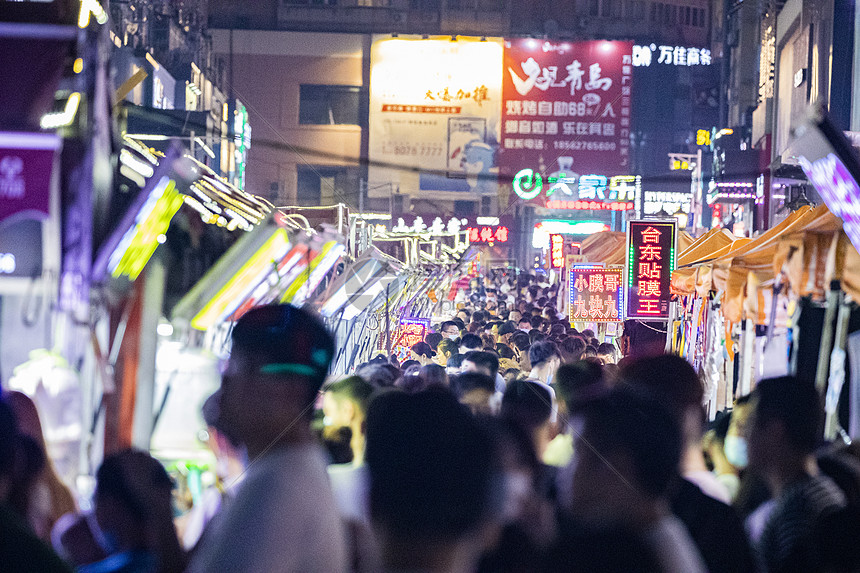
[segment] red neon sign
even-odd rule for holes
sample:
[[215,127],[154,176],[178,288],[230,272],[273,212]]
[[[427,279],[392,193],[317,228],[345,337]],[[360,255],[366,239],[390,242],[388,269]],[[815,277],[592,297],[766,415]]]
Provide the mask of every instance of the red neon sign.
[[546,204],[547,208],[554,209],[579,210],[602,210],[625,211],[634,209],[634,203],[630,202],[608,202],[580,200],[549,200]]
[[621,268],[613,269],[608,269],[600,267],[581,267],[573,266],[570,270],[569,283],[570,301],[570,322],[620,322],[622,318],[622,272]]
[[551,267],[556,269],[565,267],[564,238],[562,234],[550,234],[550,257]]
[[496,227],[492,226],[482,226],[480,227],[471,227],[467,228],[468,237],[471,243],[475,243],[508,242],[509,238],[509,227],[501,226]]
[[628,227],[627,280],[627,317],[637,319],[650,319],[659,320],[668,318],[669,311],[671,274],[674,269],[675,259],[676,222],[638,221],[630,221]]

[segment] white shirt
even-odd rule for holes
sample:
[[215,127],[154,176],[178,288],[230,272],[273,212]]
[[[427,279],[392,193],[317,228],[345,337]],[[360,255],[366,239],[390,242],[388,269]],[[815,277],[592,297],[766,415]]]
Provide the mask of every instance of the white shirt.
[[696,485],[701,489],[703,493],[728,505],[732,504],[732,498],[728,489],[712,472],[705,470],[699,471],[691,471],[683,473],[683,477]]
[[367,469],[364,465],[357,466],[351,464],[337,464],[329,465],[327,469],[332,489],[339,513],[344,520],[369,524],[369,490],[370,484]]
[[236,572],[317,572],[324,573],[348,570],[343,528],[327,478],[324,456],[315,443],[274,451],[251,463],[236,497],[214,518],[197,554],[188,568],[192,573]]
[[706,573],[707,569],[702,558],[683,523],[673,515],[667,515],[661,519],[645,533],[645,539],[652,549],[664,573]]

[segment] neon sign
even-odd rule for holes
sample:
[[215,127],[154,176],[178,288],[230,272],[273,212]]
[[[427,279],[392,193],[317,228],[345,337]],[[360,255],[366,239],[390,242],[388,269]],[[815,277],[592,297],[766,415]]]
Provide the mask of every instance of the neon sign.
[[[429,329],[430,323],[429,319],[421,318],[403,318],[395,331],[391,333],[392,347],[392,352],[397,358],[401,362],[409,358],[411,347],[418,343],[423,341]],[[383,349],[386,342],[385,336],[380,336],[378,343],[379,350]]]
[[708,49],[702,48],[649,44],[651,45],[634,45],[632,52],[632,63],[634,67],[650,67],[654,56],[657,56],[657,64],[684,66],[712,65],[712,52]]
[[557,269],[563,268],[565,264],[564,247],[564,237],[560,234],[550,234],[550,259],[551,267]]
[[0,253],[0,274],[14,274],[17,268],[16,258],[14,254],[10,253]]
[[570,268],[569,279],[569,314],[570,322],[618,322],[622,321],[623,295],[622,269],[610,269],[590,265],[580,266],[574,265]]
[[[633,208],[633,202],[641,192],[641,176],[621,175],[610,177],[593,174],[580,175],[560,170],[545,178],[548,185],[546,189],[547,207],[566,209],[595,209],[628,210]],[[512,182],[512,187],[517,196],[527,201],[537,198],[544,190],[544,179],[541,174],[530,168],[519,170]],[[570,158],[559,158],[559,163],[568,163],[560,160]]]
[[544,220],[535,225],[532,238],[532,244],[533,248],[542,249],[549,248],[550,234],[584,235],[588,235],[609,230],[609,226],[603,222],[593,221]]
[[554,209],[579,210],[602,210],[625,211],[634,209],[634,203],[630,202],[615,202],[579,201],[552,200],[547,202],[547,208]]
[[131,226],[122,238],[108,261],[108,267],[113,277],[127,276],[129,280],[135,280],[142,271],[157,247],[161,243],[172,219],[184,202],[184,196],[176,191],[174,181],[165,176],[153,188]]
[[812,184],[818,191],[830,210],[844,221],[843,227],[846,234],[853,245],[860,250],[860,239],[860,187],[843,162],[835,153],[830,153],[823,157],[811,163],[804,155],[799,158],[799,163]]
[[530,168],[526,168],[519,171],[515,176],[512,183],[514,191],[520,198],[527,201],[535,198],[539,196],[543,190],[543,180],[541,175]]
[[508,227],[502,226],[483,226],[479,227],[471,227],[467,228],[468,238],[471,243],[490,243],[497,242],[506,243],[509,239],[509,231]]
[[640,319],[665,320],[669,317],[670,287],[671,274],[675,265],[675,251],[677,223],[673,221],[630,221],[628,225],[627,282],[627,318]]

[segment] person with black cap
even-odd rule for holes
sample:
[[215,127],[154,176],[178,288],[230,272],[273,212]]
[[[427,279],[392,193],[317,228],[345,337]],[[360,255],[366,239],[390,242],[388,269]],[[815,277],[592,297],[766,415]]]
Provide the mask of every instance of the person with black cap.
[[517,331],[516,325],[511,321],[507,321],[502,323],[498,327],[498,335],[497,342],[509,345],[511,344],[511,338]]
[[290,571],[317,572],[344,571],[348,569],[343,529],[327,478],[325,458],[311,430],[313,407],[328,370],[334,351],[334,341],[317,317],[307,311],[288,305],[271,305],[253,309],[239,319],[233,329],[231,355],[222,377],[219,420],[225,429],[247,452],[248,466],[243,483],[234,500],[215,518],[189,568],[190,572],[233,571]]

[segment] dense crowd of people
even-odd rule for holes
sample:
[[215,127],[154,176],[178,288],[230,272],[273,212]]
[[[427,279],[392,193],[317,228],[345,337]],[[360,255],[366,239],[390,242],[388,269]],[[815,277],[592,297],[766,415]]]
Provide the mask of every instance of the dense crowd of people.
[[573,328],[557,310],[558,287],[541,284],[534,276],[501,274],[473,279],[454,315],[436,325],[403,363],[384,354],[356,367],[348,377],[327,376],[336,343],[314,314],[285,304],[252,309],[236,323],[220,389],[202,405],[218,479],[187,516],[174,518],[171,479],[161,464],[145,452],[130,450],[108,455],[98,470],[92,512],[76,512],[74,499],[52,470],[31,401],[11,392],[0,403],[0,570],[107,572],[551,572],[843,572],[860,570],[860,457],[851,445],[822,443],[822,401],[813,383],[791,377],[764,380],[713,421],[706,420],[703,386],[693,367],[682,358],[662,354],[666,334],[648,325],[627,322],[617,344]]

